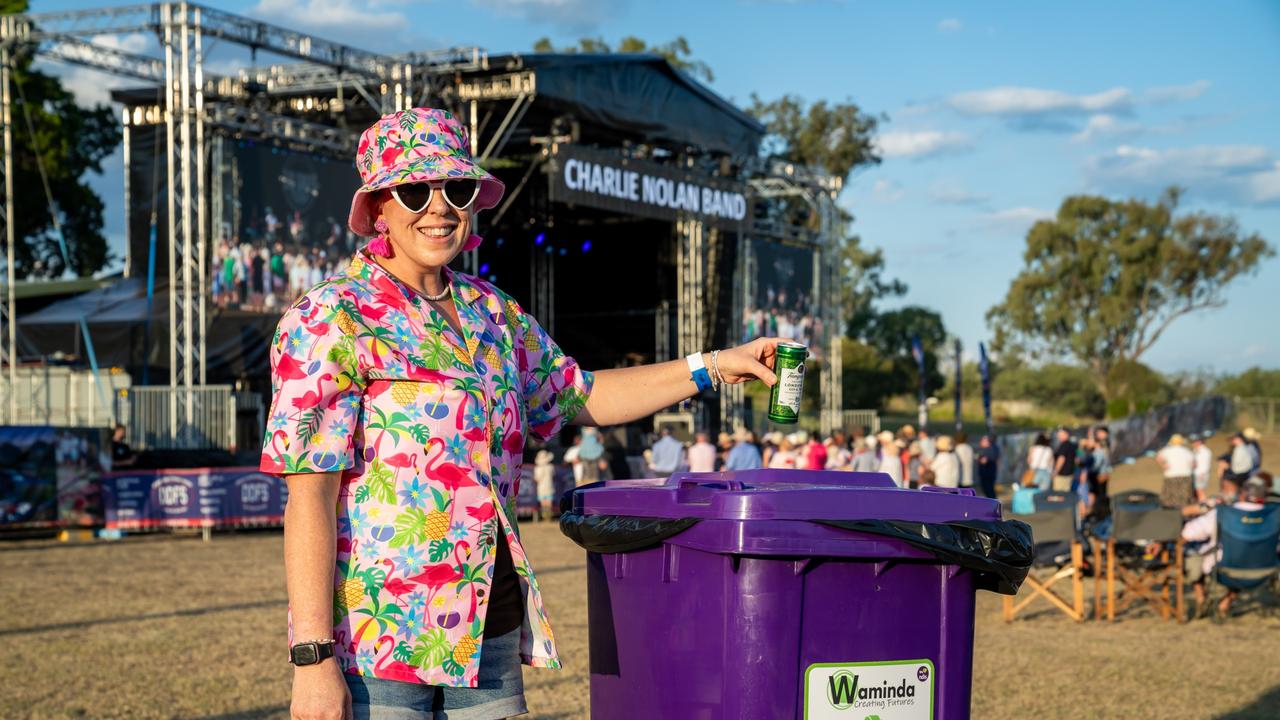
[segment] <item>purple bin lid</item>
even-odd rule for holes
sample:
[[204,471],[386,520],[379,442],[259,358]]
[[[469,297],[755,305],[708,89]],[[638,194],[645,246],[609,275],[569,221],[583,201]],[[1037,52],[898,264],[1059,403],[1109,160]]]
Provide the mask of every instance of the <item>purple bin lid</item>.
[[935,523],[969,520],[1001,520],[1001,510],[998,501],[975,496],[971,489],[926,488],[921,490],[898,489],[886,473],[770,469],[708,473],[676,473],[669,478],[610,481],[582,488],[574,492],[574,507],[585,515],[618,515],[638,517],[743,520],[893,520]]

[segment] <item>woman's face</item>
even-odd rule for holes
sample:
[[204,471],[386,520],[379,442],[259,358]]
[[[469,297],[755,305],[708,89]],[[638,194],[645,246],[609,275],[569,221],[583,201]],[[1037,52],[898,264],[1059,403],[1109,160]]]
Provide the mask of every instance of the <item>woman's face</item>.
[[431,200],[426,209],[419,213],[410,212],[394,199],[390,191],[384,191],[375,204],[388,226],[388,237],[392,251],[392,257],[423,269],[434,269],[444,267],[458,255],[471,232],[472,210],[457,210],[447,203],[442,189],[437,188],[432,194]]

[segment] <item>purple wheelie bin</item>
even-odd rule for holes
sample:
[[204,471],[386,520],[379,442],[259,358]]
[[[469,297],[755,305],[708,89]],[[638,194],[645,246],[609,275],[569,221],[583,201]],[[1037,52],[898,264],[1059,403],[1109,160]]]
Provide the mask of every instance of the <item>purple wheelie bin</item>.
[[969,718],[975,590],[984,587],[1012,592],[1030,565],[1030,534],[1021,523],[1002,521],[999,503],[962,491],[900,490],[884,474],[785,470],[679,474],[664,480],[609,481],[577,489],[561,525],[566,534],[588,549],[588,599],[592,718],[603,720],[777,720],[782,718],[912,720]]

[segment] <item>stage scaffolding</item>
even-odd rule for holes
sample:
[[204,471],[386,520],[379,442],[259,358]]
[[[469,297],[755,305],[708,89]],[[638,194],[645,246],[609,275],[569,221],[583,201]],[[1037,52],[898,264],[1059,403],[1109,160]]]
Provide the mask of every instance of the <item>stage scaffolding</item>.
[[[145,127],[158,131],[167,222],[154,231],[169,260],[156,274],[168,272],[169,402],[174,434],[197,418],[194,389],[205,385],[209,256],[222,231],[221,174],[210,167],[225,155],[219,149],[226,139],[249,138],[348,160],[355,153],[357,130],[384,113],[425,105],[448,108],[470,126],[472,150],[482,161],[500,155],[538,97],[537,71],[509,59],[491,68],[488,53],[471,47],[392,55],[382,55],[194,3],[168,2],[89,10],[0,17],[0,123],[4,153],[6,261],[14,255],[11,69],[18,58],[43,57],[137,80],[155,88],[153,101],[138,93],[120,114],[127,154],[136,130]],[[827,371],[821,373],[821,431],[829,432],[841,423],[839,263],[839,182],[796,166],[739,158],[756,203],[804,201],[811,210],[811,222],[799,227],[764,218],[745,223],[737,234],[716,230],[689,216],[675,224],[678,274],[674,309],[665,300],[658,312],[656,355],[659,361],[710,347],[716,325],[713,301],[726,291],[733,294],[730,340],[736,340],[753,278],[751,244],[756,238],[814,247],[815,292],[825,333]],[[8,261],[7,298],[0,308],[0,359],[8,365],[3,420],[17,418],[14,374],[17,363],[13,264]],[[533,253],[531,310],[554,330],[554,263],[549,255]],[[206,73],[206,56],[214,41],[251,50],[252,60],[246,67],[223,74]],[[719,405],[720,427],[729,430],[745,422],[742,386],[722,389]],[[156,37],[159,51],[150,54],[125,51],[93,40],[136,32]],[[737,244],[731,288],[711,288],[708,283],[718,283],[733,241]],[[540,164],[536,159],[490,222],[497,222]],[[127,274],[145,272],[147,258],[127,257]],[[696,409],[705,428],[711,406],[704,402]],[[257,64],[259,50],[284,62]],[[478,260],[474,251],[463,261],[473,273]],[[675,348],[670,344],[669,323],[675,324]],[[126,194],[143,191],[126,183]],[[553,134],[549,141],[571,141]]]
[[[778,220],[775,215],[758,213],[751,231],[753,237],[792,244],[806,245],[813,248],[814,297],[818,304],[818,315],[824,330],[822,341],[826,345],[819,383],[820,406],[819,427],[821,433],[828,434],[842,427],[842,338],[845,319],[841,299],[840,229],[841,218],[837,200],[843,180],[797,165],[771,160],[759,169],[749,183],[756,202],[784,202],[789,200],[803,202],[810,210],[809,223],[797,225]],[[748,285],[756,278],[751,241],[747,239],[744,243],[738,276],[745,285],[741,297],[749,297],[755,290]],[[741,392],[733,409],[735,398],[731,397],[721,402],[731,407],[726,410],[722,404],[722,415],[733,412],[741,413]]]
[[[16,419],[16,332],[14,246],[11,69],[19,58],[44,57],[142,81],[158,87],[155,104],[131,106],[121,114],[127,153],[131,128],[147,125],[162,128],[168,226],[156,230],[168,250],[171,413],[175,431],[196,416],[191,389],[205,384],[206,281],[211,235],[220,231],[215,204],[220,202],[207,178],[212,146],[224,137],[251,137],[349,158],[354,154],[357,135],[346,128],[306,119],[311,113],[348,113],[370,117],[429,103],[448,107],[471,121],[472,141],[487,156],[499,151],[533,95],[532,80],[517,73],[487,86],[456,84],[457,74],[488,69],[488,55],[478,48],[464,47],[426,52],[382,55],[224,11],[186,2],[168,2],[64,12],[2,16],[0,23],[0,131],[3,136],[4,162],[7,296],[0,312],[0,358],[6,365],[4,421]],[[255,61],[259,51],[289,60],[280,64],[248,67],[223,76],[204,72],[208,39],[249,49]],[[160,43],[157,54],[141,54],[110,47],[93,39],[139,33],[151,35]],[[511,104],[491,134],[480,125],[479,101],[504,98]],[[138,258],[128,258],[127,272],[137,272]]]

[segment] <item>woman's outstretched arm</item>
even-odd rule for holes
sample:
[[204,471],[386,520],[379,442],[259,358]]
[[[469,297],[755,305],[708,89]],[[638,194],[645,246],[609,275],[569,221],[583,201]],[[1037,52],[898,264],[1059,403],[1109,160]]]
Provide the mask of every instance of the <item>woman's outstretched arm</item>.
[[[635,367],[604,370],[595,373],[595,382],[585,406],[573,420],[573,424],[603,426],[621,424],[642,418],[693,396],[698,392],[685,358],[667,362]],[[735,384],[758,379],[771,386],[777,381],[773,370],[777,345],[788,340],[779,338],[760,338],[746,344],[718,352],[718,366],[726,384]],[[710,373],[712,365],[710,353],[703,353],[704,363]]]

